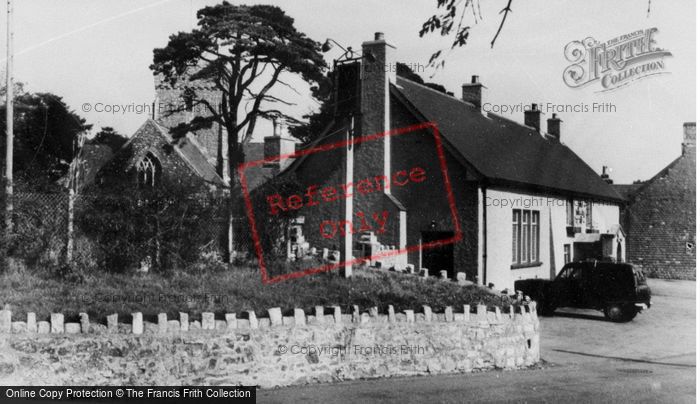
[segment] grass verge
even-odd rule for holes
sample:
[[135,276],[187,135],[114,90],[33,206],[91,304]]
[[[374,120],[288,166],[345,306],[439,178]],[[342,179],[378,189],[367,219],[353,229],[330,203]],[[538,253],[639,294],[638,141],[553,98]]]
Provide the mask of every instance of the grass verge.
[[154,318],[158,313],[165,312],[171,318],[177,318],[177,312],[189,312],[196,318],[203,312],[215,312],[221,319],[226,312],[240,313],[253,309],[258,316],[267,316],[267,308],[280,307],[285,315],[291,314],[294,308],[301,308],[311,314],[315,305],[328,306],[339,305],[344,312],[351,312],[353,305],[359,305],[361,311],[376,306],[384,313],[390,304],[398,311],[407,309],[422,310],[422,305],[429,305],[436,312],[442,311],[445,306],[453,306],[458,313],[464,304],[485,304],[505,307],[512,302],[483,288],[474,286],[462,286],[449,282],[369,269],[357,269],[353,278],[345,279],[335,271],[263,286],[257,269],[246,267],[224,269],[189,272],[177,272],[166,276],[158,274],[117,274],[101,273],[86,276],[82,282],[68,282],[40,275],[25,269],[13,270],[0,276],[0,303],[13,311],[13,319],[23,319],[27,312],[36,312],[38,319],[47,319],[52,312],[64,313],[68,320],[83,311],[94,318],[102,319],[107,315],[117,312],[121,316],[140,311],[147,318]]

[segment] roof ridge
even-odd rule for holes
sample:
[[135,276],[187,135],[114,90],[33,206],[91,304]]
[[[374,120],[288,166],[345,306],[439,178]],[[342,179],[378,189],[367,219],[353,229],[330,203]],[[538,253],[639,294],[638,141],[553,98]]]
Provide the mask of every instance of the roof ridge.
[[503,184],[509,184],[528,189],[545,188],[568,194],[579,194],[607,200],[620,201],[624,200],[616,190],[602,180],[595,170],[568,146],[545,137],[532,128],[495,114],[484,115],[476,111],[464,107],[464,102],[456,103],[447,100],[458,100],[453,97],[438,97],[439,92],[402,78],[398,83],[406,85],[393,87],[401,97],[406,98],[417,118],[436,122],[440,129],[441,135],[452,144],[467,162],[486,177]]
[[[516,121],[512,119],[492,112],[488,112],[489,117],[493,117],[507,121],[520,127],[532,131],[536,132],[541,135],[535,128]],[[558,142],[562,145],[564,143]]]
[[[203,180],[208,181],[203,177],[206,173],[199,169],[197,165],[192,162],[180,148],[178,144],[174,144],[173,147],[180,157],[189,165],[192,170],[200,176]],[[201,154],[210,170],[222,183],[225,183],[214,167],[209,162],[204,154],[199,147],[186,136],[185,137],[178,139],[178,141],[183,139],[190,142],[198,152]],[[176,140],[165,130],[166,128],[151,118],[146,122],[150,121],[154,124],[160,133],[170,142],[174,142]]]
[[[411,83],[420,86],[425,89],[433,92],[446,98],[466,105],[476,109],[475,105],[469,102],[448,94],[439,91],[420,83],[411,80],[401,76],[397,76],[397,82],[399,78],[400,79]],[[534,130],[534,128],[501,115],[491,112],[487,112],[486,117],[477,110],[480,114],[482,116],[488,119],[493,119],[490,117],[493,117],[505,120],[519,126],[530,130]]]
[[401,76],[397,76],[397,81],[400,79],[407,82],[420,86],[425,89],[433,92],[446,98],[466,105],[476,109],[475,105],[469,102],[463,100],[454,96],[434,89],[425,85],[406,78]]
[[642,182],[638,188],[629,196],[633,198],[645,191],[652,183],[659,179],[668,174],[670,170],[680,163],[684,155],[682,154],[676,158],[654,175],[650,178]]

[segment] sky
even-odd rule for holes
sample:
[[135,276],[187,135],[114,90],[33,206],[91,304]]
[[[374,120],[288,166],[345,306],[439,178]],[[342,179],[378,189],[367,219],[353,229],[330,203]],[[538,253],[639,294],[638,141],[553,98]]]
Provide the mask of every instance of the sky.
[[[696,13],[694,0],[651,1],[651,12],[647,13],[648,0],[584,1],[538,0],[514,1],[501,35],[492,49],[490,42],[500,23],[499,11],[508,0],[479,0],[475,16],[469,14],[464,18],[472,27],[467,46],[451,51],[445,60],[445,68],[437,71],[426,67],[429,57],[435,50],[448,47],[451,40],[434,35],[419,38],[418,33],[423,22],[436,11],[433,0],[295,0],[256,2],[278,5],[295,19],[297,28],[319,42],[329,38],[357,49],[377,31],[382,31],[389,42],[396,46],[398,58],[428,80],[442,84],[450,91],[461,95],[461,84],[478,74],[486,88],[483,102],[492,105],[528,105],[532,102],[567,106],[605,104],[612,106],[602,111],[557,113],[563,121],[561,140],[598,172],[603,165],[610,166],[615,183],[628,183],[638,179],[648,179],[680,155],[683,123],[696,120]],[[195,27],[197,10],[216,1],[190,0],[14,0],[15,52],[14,66],[15,80],[25,83],[26,90],[58,94],[73,109],[96,127],[111,126],[129,137],[149,116],[136,106],[152,104],[154,97],[153,77],[150,70],[153,48],[166,46],[169,35]],[[569,42],[590,37],[604,41],[639,30],[657,27],[656,44],[673,55],[664,59],[666,74],[648,77],[614,91],[599,93],[600,85],[573,89],[564,84],[562,74],[568,64],[563,51]],[[318,107],[302,88],[292,112],[299,115]],[[4,66],[6,5],[3,1],[0,47]],[[133,105],[131,113],[107,113],[108,105]],[[271,125],[258,124],[255,137],[259,139],[272,133]],[[336,47],[325,55],[329,63],[343,53]],[[518,122],[523,122],[523,113],[501,113]]]

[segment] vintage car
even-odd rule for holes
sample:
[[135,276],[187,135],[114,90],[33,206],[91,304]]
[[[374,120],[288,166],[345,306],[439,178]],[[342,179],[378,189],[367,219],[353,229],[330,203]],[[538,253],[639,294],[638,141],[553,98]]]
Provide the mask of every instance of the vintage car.
[[545,315],[552,315],[557,308],[568,307],[594,309],[603,311],[605,317],[612,321],[621,322],[631,321],[640,311],[651,307],[651,291],[641,270],[628,263],[618,263],[599,261],[580,261],[566,264],[554,280],[535,279],[517,280],[514,288],[538,302],[538,313]]

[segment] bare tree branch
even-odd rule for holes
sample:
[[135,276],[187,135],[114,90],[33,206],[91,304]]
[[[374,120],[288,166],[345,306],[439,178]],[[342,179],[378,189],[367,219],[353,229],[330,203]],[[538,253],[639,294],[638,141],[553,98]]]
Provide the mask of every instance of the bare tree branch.
[[506,6],[501,10],[499,14],[503,14],[503,16],[501,22],[497,31],[491,42],[491,47],[492,49],[497,39],[500,34],[506,20],[508,13],[512,13],[511,6],[512,0],[508,0],[508,2]]

